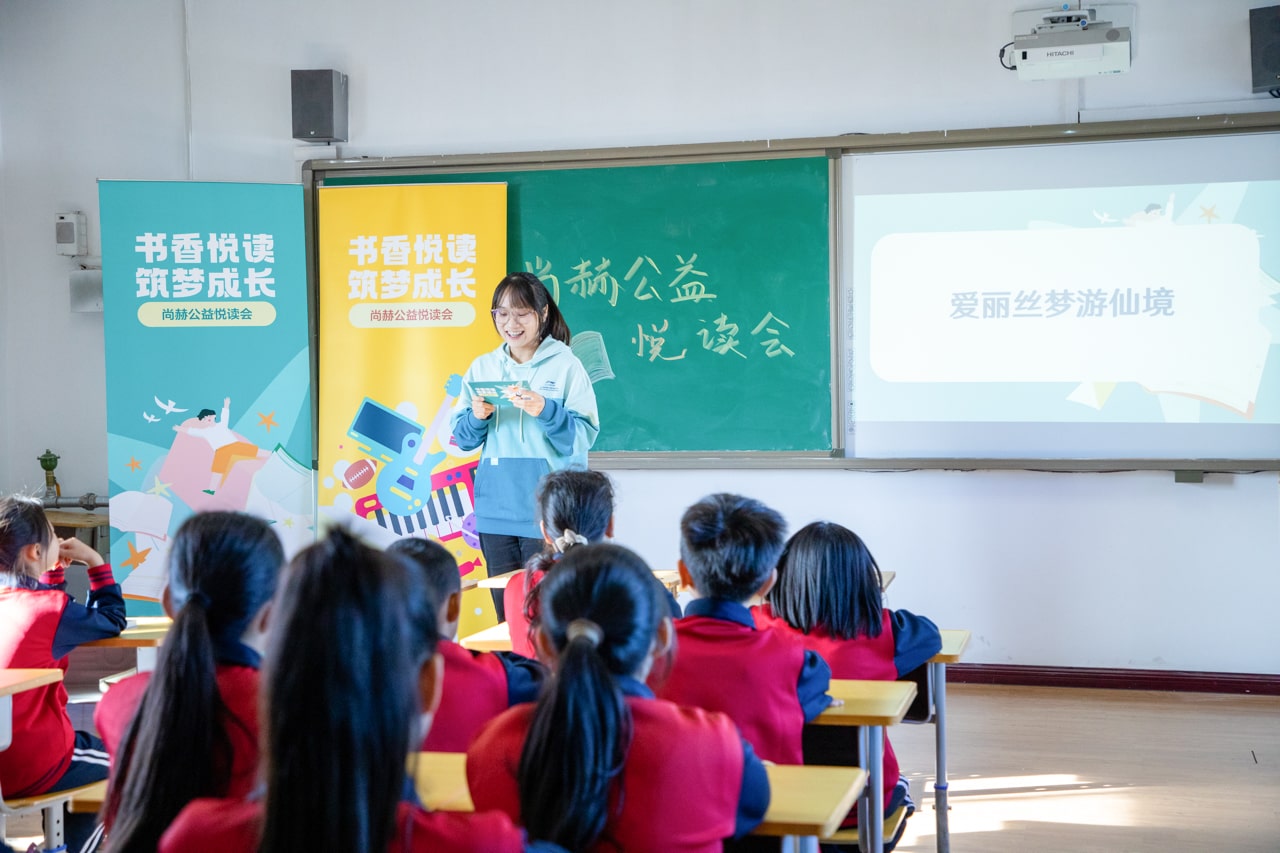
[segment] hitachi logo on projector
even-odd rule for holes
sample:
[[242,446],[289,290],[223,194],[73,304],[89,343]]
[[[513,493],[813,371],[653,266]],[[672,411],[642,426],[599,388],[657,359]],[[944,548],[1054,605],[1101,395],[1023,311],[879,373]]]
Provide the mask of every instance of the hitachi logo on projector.
[[1131,31],[1126,27],[1112,27],[1104,25],[1083,29],[1032,33],[1014,37],[1012,61],[1021,80],[1074,78],[1126,72],[1131,68]]

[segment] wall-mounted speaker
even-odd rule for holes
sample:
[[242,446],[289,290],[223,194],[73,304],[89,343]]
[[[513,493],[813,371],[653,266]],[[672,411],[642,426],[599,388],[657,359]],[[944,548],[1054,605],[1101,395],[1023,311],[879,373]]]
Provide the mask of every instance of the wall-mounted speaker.
[[291,70],[291,78],[293,138],[305,141],[328,143],[348,141],[348,75],[331,69],[316,70]]
[[1280,5],[1250,9],[1250,23],[1252,74],[1252,92],[1257,93],[1280,90]]

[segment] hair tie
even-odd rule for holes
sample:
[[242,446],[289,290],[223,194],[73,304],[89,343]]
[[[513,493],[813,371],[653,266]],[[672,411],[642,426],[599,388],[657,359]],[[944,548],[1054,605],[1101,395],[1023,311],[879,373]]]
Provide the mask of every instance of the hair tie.
[[585,638],[592,647],[597,647],[604,641],[604,633],[601,627],[593,621],[586,619],[575,619],[570,622],[566,629],[566,638],[569,643],[580,637]]
[[194,603],[199,605],[207,613],[212,606],[212,601],[203,591],[197,590],[189,592],[186,602],[188,606]]
[[585,537],[569,528],[565,528],[561,535],[554,540],[553,544],[557,551],[562,553],[566,551],[572,546],[578,544],[588,544],[589,540]]

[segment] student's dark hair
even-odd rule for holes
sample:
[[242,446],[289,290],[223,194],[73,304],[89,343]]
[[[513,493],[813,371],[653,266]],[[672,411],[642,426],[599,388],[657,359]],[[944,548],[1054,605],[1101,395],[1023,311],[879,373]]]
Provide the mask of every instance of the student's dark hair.
[[535,573],[549,571],[559,555],[580,544],[575,541],[556,544],[555,540],[563,539],[569,531],[591,542],[599,542],[604,538],[614,511],[614,494],[611,480],[604,472],[573,468],[550,472],[540,481],[535,498],[540,518],[546,534],[553,541],[544,545],[544,550],[526,562],[524,578],[526,594],[523,606],[528,617],[530,637],[536,632],[538,619],[537,587],[533,582]]
[[785,521],[779,513],[754,499],[734,494],[718,493],[706,497],[689,507],[681,518],[681,556],[697,590],[703,597],[742,601],[748,600],[763,585],[776,565],[785,537]]
[[0,575],[8,575],[7,582],[0,585],[25,585],[39,576],[45,567],[27,565],[20,555],[22,548],[36,543],[47,549],[53,547],[54,537],[50,523],[39,500],[26,496],[17,494],[0,498]]
[[572,549],[539,586],[543,629],[559,660],[554,674],[537,702],[518,768],[522,823],[533,839],[551,841],[570,850],[590,849],[603,833],[610,815],[611,791],[625,764],[632,734],[630,710],[615,678],[635,674],[649,655],[658,627],[668,610],[659,584],[641,557],[621,546],[601,542]]
[[199,411],[196,417],[197,420],[200,420],[207,416],[215,416],[218,414],[212,409],[204,408]]
[[233,761],[232,748],[224,726],[243,724],[227,712],[216,683],[217,646],[236,644],[274,592],[284,561],[281,543],[267,522],[242,512],[209,512],[188,517],[175,534],[169,558],[169,593],[176,614],[138,708],[113,758],[114,771],[105,811],[111,817],[111,851],[154,851],[164,830],[187,803],[198,797],[225,796]]
[[851,530],[836,523],[821,521],[806,525],[788,540],[779,561],[779,580],[766,598],[774,615],[806,633],[823,626],[835,639],[852,639],[861,636],[877,637],[881,633],[882,619],[881,573],[877,563],[861,538]]
[[531,309],[540,313],[546,308],[546,316],[539,330],[539,340],[551,337],[566,344],[570,344],[571,336],[569,326],[543,282],[534,273],[524,272],[515,272],[507,275],[496,287],[492,299],[491,309],[498,309],[504,297],[513,308]]
[[437,630],[433,601],[406,559],[369,548],[339,528],[294,558],[277,599],[264,667],[265,816],[260,851],[278,853],[305,850],[385,851],[395,834],[397,806],[403,792],[406,758],[414,742],[413,724],[421,710],[417,674],[436,648]]
[[452,594],[460,592],[461,586],[457,561],[447,549],[435,541],[413,537],[404,537],[387,547],[387,552],[409,559],[434,601],[437,611]]

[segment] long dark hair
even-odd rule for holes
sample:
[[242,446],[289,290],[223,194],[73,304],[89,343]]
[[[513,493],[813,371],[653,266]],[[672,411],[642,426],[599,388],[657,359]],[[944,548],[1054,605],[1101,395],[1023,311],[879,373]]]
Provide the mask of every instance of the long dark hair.
[[52,529],[41,502],[33,498],[21,495],[11,495],[0,499],[0,586],[12,585],[29,586],[41,573],[44,567],[28,565],[21,557],[20,553],[23,548],[32,544],[39,544],[47,550],[53,546],[54,537]]
[[531,309],[541,314],[545,308],[546,315],[539,329],[539,340],[551,337],[566,344],[570,343],[571,333],[567,322],[543,282],[534,273],[524,272],[515,272],[507,275],[497,286],[493,295],[491,309],[498,309],[504,297],[508,297],[509,304],[513,307]]
[[176,532],[170,553],[169,591],[176,613],[139,706],[113,758],[114,772],[105,808],[111,820],[111,851],[154,852],[164,831],[185,804],[198,797],[224,795],[233,763],[232,748],[224,725],[242,724],[228,713],[216,685],[216,644],[236,643],[274,593],[284,560],[280,541],[266,522],[244,513],[210,512],[189,517]]
[[281,853],[302,850],[385,851],[396,832],[396,810],[404,789],[406,757],[422,735],[412,730],[421,706],[417,674],[436,648],[437,634],[435,607],[405,559],[368,548],[343,530],[335,530],[293,560],[277,602],[264,668],[265,819],[259,851]]
[[540,584],[542,629],[558,657],[554,675],[539,697],[521,756],[518,771],[522,823],[534,839],[551,841],[571,850],[588,849],[602,836],[610,816],[611,790],[626,761],[632,734],[631,712],[614,677],[635,675],[648,658],[660,621],[669,613],[658,582],[640,556],[620,546],[603,543],[574,548]]
[[863,541],[857,534],[842,525],[825,521],[811,523],[794,534],[787,543],[779,560],[779,579],[767,597],[772,613],[806,634],[822,626],[836,639],[851,639],[861,636],[877,637],[881,633],[882,619],[881,573],[878,565]]
[[[537,629],[537,588],[533,582],[535,573],[548,571],[555,563],[558,555],[578,545],[576,537],[583,537],[589,542],[598,542],[604,538],[614,511],[614,494],[611,480],[604,472],[579,469],[564,469],[546,474],[540,482],[535,496],[540,518],[546,535],[553,542],[544,544],[544,550],[526,562],[524,575],[525,589],[524,611],[529,619],[530,638]],[[556,542],[563,539],[569,531],[576,535],[575,540]]]

